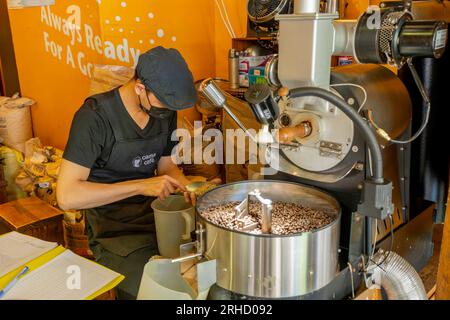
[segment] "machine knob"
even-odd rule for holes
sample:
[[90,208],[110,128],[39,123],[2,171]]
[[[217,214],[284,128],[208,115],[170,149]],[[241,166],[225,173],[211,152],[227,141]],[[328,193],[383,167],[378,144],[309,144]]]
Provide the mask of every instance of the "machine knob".
[[278,95],[281,97],[287,97],[289,94],[289,88],[285,87],[281,87],[278,91]]
[[312,131],[312,126],[310,122],[303,122],[298,125],[298,126],[286,128],[281,128],[279,131],[279,142],[284,143],[288,143],[293,141],[298,138],[300,139],[305,138],[311,135]]
[[272,95],[272,91],[268,85],[261,84],[257,84],[252,86],[245,92],[245,100],[249,103],[256,118],[261,124],[265,125],[269,125],[274,123],[278,119],[280,111],[278,105],[274,99]]

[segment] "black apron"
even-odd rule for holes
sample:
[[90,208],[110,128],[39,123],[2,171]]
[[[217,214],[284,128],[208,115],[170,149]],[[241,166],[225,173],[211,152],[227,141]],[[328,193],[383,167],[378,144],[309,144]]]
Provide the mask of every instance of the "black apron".
[[[167,144],[169,120],[149,119],[158,123],[151,124],[160,126],[160,133],[148,138],[127,139],[123,134],[124,121],[120,117],[121,113],[116,101],[115,92],[111,92],[95,96],[89,99],[96,99],[98,105],[104,108],[115,138],[114,144],[107,163],[92,169],[88,181],[102,183],[113,183],[154,177],[158,162]],[[114,254],[125,257],[138,250],[147,247],[152,247],[157,254],[156,232],[153,213],[150,204],[156,198],[137,196],[93,209],[85,210],[87,220],[89,240],[91,247],[99,245]]]

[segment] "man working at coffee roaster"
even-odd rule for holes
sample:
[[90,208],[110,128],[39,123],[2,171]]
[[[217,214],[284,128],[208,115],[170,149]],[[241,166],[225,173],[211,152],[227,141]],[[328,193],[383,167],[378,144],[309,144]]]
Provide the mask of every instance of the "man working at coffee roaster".
[[156,198],[164,199],[177,190],[183,191],[187,201],[194,201],[195,194],[186,192],[186,186],[189,182],[171,159],[171,151],[177,144],[171,140],[172,132],[177,128],[177,115],[175,111],[193,107],[197,100],[197,93],[190,70],[178,50],[157,47],[140,56],[136,69],[136,77],[119,88],[88,98],[76,114],[73,121],[58,180],[57,195],[59,206],[65,210],[84,210],[86,216],[89,244],[98,262],[124,275],[126,279],[117,287],[118,299],[134,299],[137,295],[144,265],[150,257],[158,253],[155,232],[154,217],[151,211],[151,202]]

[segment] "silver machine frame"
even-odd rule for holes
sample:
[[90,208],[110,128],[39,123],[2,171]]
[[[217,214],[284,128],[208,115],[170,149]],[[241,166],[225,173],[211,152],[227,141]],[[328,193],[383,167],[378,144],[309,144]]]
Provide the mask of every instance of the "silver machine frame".
[[[413,219],[409,213],[409,184],[411,149],[408,144],[395,145],[379,138],[384,162],[390,164],[383,167],[384,177],[391,181],[393,186],[392,198],[393,206],[391,225],[385,223],[358,211],[363,181],[372,175],[371,156],[366,143],[354,123],[340,110],[324,100],[312,97],[278,100],[281,113],[290,117],[294,125],[307,121],[316,124],[317,131],[298,141],[302,146],[300,150],[283,150],[275,168],[278,173],[263,180],[221,187],[220,197],[241,202],[256,189],[269,193],[278,188],[288,188],[284,192],[300,198],[319,188],[332,196],[326,200],[330,203],[338,199],[339,219],[324,233],[273,239],[265,236],[250,236],[246,233],[233,232],[210,223],[197,214],[200,239],[198,252],[189,258],[202,256],[202,251],[208,258],[220,260],[217,273],[218,285],[211,288],[211,295],[217,299],[288,298],[297,299],[342,299],[350,295],[364,280],[365,258],[378,249],[394,251],[405,259],[417,270],[422,269],[432,255],[433,210],[431,206]],[[331,68],[332,55],[356,56],[355,41],[358,21],[340,20],[335,1],[330,1],[326,12],[320,12],[320,0],[296,0],[291,14],[282,14],[275,17],[279,23],[278,46],[277,74],[267,75],[272,79],[280,80],[280,86],[292,89],[303,87],[317,87],[331,91],[359,111],[366,110],[370,104],[383,117],[377,119],[395,139],[408,139],[411,135],[412,104],[408,90],[400,79],[385,67],[373,64]],[[284,284],[266,291],[251,278],[266,267],[294,279],[295,284],[304,283],[303,287]],[[320,254],[314,255],[316,260],[301,261],[308,268],[299,268],[296,247],[316,248],[318,241],[322,241],[332,253],[328,258]],[[206,82],[204,95],[210,98],[214,106],[224,108],[227,114],[226,101],[214,87]],[[252,261],[244,257],[238,262],[233,254],[236,245],[251,256],[259,248],[270,248],[271,253],[259,252],[259,258]],[[433,19],[437,9],[422,11],[424,0],[412,7],[412,14],[422,13],[421,18]],[[218,202],[217,195],[213,190],[205,194],[197,208],[198,213],[206,205]],[[292,261],[292,268],[278,270],[277,258]],[[320,275],[303,272],[318,269],[320,265],[331,266]],[[270,218],[271,203],[267,202],[266,215]],[[244,211],[245,201],[239,207],[237,215]],[[361,87],[371,95],[363,98]],[[281,186],[280,182],[293,183],[291,187]],[[393,244],[389,233],[395,228]],[[341,249],[330,248],[338,242]],[[276,121],[275,128],[283,126]],[[237,123],[245,130],[244,126],[237,119]],[[294,248],[292,252],[282,248]],[[309,186],[303,190],[301,186]]]

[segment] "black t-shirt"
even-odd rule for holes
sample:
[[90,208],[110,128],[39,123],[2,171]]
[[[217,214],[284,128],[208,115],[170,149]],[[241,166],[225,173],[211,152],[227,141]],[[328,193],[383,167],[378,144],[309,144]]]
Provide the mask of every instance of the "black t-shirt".
[[95,99],[87,99],[81,108],[75,114],[72,124],[69,137],[63,157],[67,160],[87,168],[94,170],[103,166],[107,163],[115,141],[115,137],[106,113],[104,108],[114,108],[115,112],[120,120],[122,133],[126,139],[134,139],[141,138],[145,139],[157,136],[161,131],[161,121],[169,121],[169,135],[167,139],[167,144],[163,152],[162,156],[170,156],[173,149],[179,142],[171,141],[172,132],[177,129],[177,116],[175,112],[172,119],[162,120],[151,118],[146,127],[142,129],[137,125],[129,114],[124,105],[117,88],[110,92],[104,94],[114,94],[113,104],[105,105],[99,105]]

